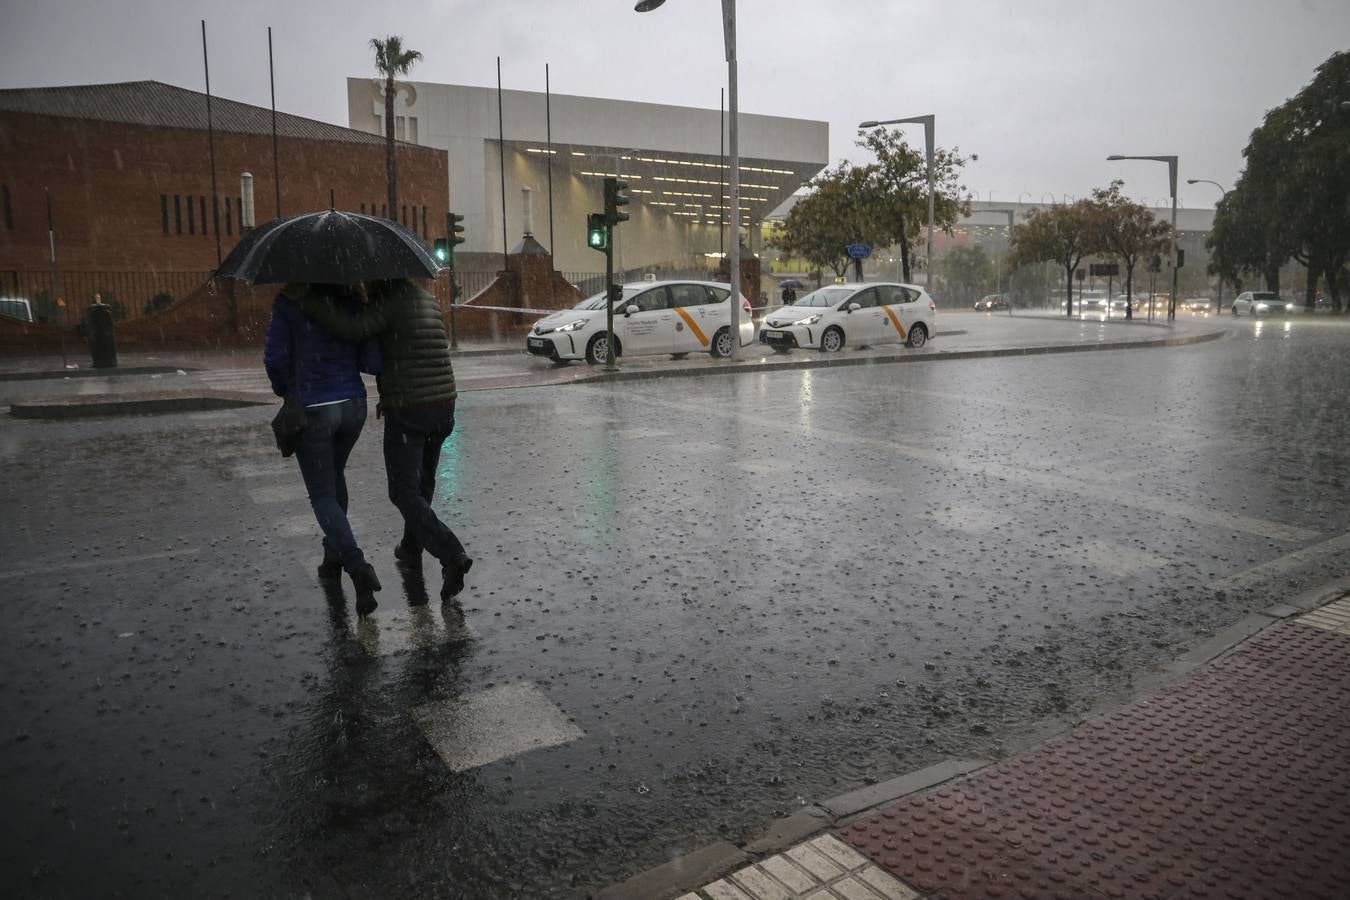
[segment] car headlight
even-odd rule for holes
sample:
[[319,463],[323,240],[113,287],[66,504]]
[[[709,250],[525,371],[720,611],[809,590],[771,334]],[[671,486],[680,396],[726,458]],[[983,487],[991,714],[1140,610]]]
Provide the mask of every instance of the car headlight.
[[542,335],[550,333],[555,329],[543,326],[536,324],[532,332],[536,335]]
[[1264,311],[1269,309],[1269,304],[1262,302],[1258,302],[1256,305],[1256,309],[1260,311]]
[[807,326],[817,324],[821,319],[823,314],[815,314],[808,317],[796,320],[792,324],[796,326]]
[[585,326],[590,321],[587,319],[580,319],[554,329],[558,332],[573,332]]

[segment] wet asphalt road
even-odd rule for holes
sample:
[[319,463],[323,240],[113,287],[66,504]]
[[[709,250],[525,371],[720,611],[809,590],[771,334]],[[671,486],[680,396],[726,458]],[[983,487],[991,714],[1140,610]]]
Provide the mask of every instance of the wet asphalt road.
[[[478,559],[459,610],[425,598],[391,563],[398,519],[384,498],[378,422],[371,420],[350,464],[353,520],[386,585],[375,617],[357,623],[348,596],[328,597],[313,576],[319,542],[292,463],[268,452],[267,409],[65,424],[0,422],[5,524],[0,536],[0,587],[10,619],[1,639],[3,883],[19,897],[302,896],[577,897],[692,848],[745,834],[808,803],[951,756],[1002,756],[1128,695],[1154,671],[1215,630],[1296,591],[1344,573],[1350,417],[1343,370],[1350,323],[1319,319],[1230,323],[1231,338],[1190,347],[738,375],[466,394],[441,467],[439,507]],[[535,738],[548,746],[478,765],[494,750],[453,745],[468,720],[498,722],[496,744]]]

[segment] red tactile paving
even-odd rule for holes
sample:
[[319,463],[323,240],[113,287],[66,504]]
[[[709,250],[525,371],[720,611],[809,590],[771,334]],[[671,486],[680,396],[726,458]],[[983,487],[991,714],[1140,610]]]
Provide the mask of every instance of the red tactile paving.
[[1350,896],[1350,637],[1287,621],[1257,636],[1227,658],[1119,712],[1084,725],[1063,738],[964,781],[909,798],[843,830],[840,836],[883,868],[937,898],[1140,898],[1146,900],[1193,898],[1339,898]]

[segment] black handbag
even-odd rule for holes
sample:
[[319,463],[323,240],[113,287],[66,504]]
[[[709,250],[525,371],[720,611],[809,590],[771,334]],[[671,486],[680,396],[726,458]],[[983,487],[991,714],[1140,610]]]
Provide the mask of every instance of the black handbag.
[[291,381],[281,408],[271,422],[277,447],[283,457],[291,457],[300,446],[307,423],[305,410],[300,397],[300,368],[298,344],[293,338],[291,344],[292,363],[291,370]]

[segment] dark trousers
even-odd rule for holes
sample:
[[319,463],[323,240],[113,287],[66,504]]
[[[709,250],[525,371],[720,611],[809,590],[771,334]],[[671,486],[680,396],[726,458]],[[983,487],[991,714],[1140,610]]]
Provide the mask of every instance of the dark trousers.
[[404,518],[404,548],[423,548],[443,564],[453,564],[465,555],[464,548],[452,530],[438,518],[431,505],[442,444],[454,429],[454,400],[441,405],[404,408],[385,408],[384,452],[390,499]]
[[350,574],[365,562],[347,518],[348,492],[345,477],[345,465],[362,430],[367,414],[366,398],[353,398],[340,403],[307,408],[302,441],[295,454],[316,519],[324,535],[325,561],[335,558]]

